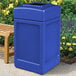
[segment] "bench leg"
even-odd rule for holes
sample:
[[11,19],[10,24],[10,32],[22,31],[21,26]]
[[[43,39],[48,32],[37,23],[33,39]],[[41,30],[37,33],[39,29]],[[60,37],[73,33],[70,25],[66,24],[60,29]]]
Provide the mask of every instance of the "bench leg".
[[4,61],[6,64],[9,63],[9,37],[5,37],[4,50]]

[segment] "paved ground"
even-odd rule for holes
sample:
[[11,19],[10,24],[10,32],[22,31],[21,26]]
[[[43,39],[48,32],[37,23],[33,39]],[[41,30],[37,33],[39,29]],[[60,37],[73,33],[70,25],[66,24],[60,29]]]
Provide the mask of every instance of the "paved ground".
[[71,65],[66,64],[64,63],[60,63],[58,66],[51,70],[47,73],[45,75],[41,75],[27,71],[21,69],[15,68],[13,63],[14,61],[12,56],[10,59],[11,60],[9,64],[5,64],[3,60],[3,54],[4,53],[0,52],[0,76],[76,76],[76,63]]

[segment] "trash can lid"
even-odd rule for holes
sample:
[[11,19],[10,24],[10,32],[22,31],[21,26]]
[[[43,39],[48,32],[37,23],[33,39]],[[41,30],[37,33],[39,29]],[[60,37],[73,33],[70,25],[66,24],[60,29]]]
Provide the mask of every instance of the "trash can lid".
[[32,2],[34,3],[30,3],[24,4],[15,8],[14,11],[14,18],[21,19],[31,20],[40,21],[45,21],[49,20],[53,18],[53,19],[59,16],[60,16],[60,7],[58,5],[54,5],[49,3],[44,3],[36,2]]
[[38,2],[34,2],[32,3],[28,3],[21,6],[25,7],[38,9],[41,9],[42,10],[52,6],[55,6],[49,3],[42,3]]

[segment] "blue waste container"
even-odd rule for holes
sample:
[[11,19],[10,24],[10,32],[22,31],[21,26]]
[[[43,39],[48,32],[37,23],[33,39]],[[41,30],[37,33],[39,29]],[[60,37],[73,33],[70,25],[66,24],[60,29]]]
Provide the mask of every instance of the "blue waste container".
[[35,3],[30,3],[19,6],[15,8],[14,9],[14,23],[15,29],[14,27],[15,35],[15,62],[14,62],[16,67],[19,68],[34,72],[41,74],[43,74],[47,72],[51,69],[53,68],[60,63],[60,6],[56,5],[53,5],[49,3],[41,3],[37,2]]

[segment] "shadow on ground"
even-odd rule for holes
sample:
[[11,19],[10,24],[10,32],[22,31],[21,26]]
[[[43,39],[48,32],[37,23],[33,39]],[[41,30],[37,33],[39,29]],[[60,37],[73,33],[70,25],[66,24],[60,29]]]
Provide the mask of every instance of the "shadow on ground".
[[66,76],[64,75],[74,72],[72,71],[76,71],[76,63],[72,64],[66,64],[61,62],[59,65],[54,68],[44,75],[42,76],[48,76],[53,75],[57,76],[55,75],[59,76],[57,75],[62,76]]

